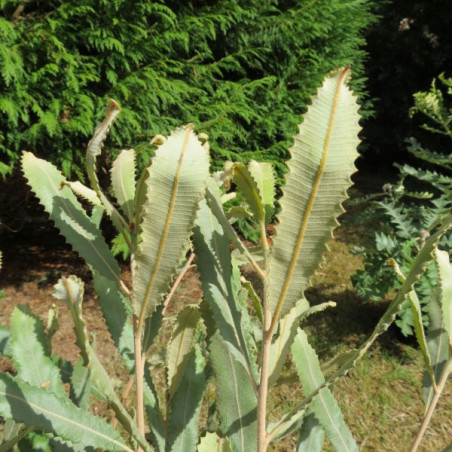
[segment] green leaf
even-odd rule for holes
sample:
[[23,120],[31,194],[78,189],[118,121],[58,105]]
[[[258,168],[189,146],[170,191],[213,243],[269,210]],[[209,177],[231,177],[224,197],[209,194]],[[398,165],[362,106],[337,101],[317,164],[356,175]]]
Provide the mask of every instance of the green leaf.
[[6,418],[14,418],[16,421],[31,425],[46,432],[55,434],[66,440],[85,447],[93,447],[111,451],[133,451],[125,445],[117,432],[101,418],[95,416],[88,412],[83,410],[68,402],[67,398],[61,398],[53,393],[30,385],[17,378],[14,378],[4,372],[0,377],[0,415]]
[[272,341],[270,353],[269,378],[269,386],[273,385],[277,380],[279,375],[288,355],[297,332],[301,317],[309,308],[309,304],[306,299],[302,299],[292,308],[290,312],[281,319],[278,324],[277,334]]
[[72,247],[87,263],[93,270],[119,283],[120,279],[120,272],[118,264],[111,254],[110,250],[99,230],[86,213],[69,187],[65,185],[66,180],[63,176],[52,164],[37,158],[29,152],[24,152],[22,158],[22,168],[30,186],[35,193],[48,214],[67,241]]
[[16,306],[11,316],[11,331],[10,345],[13,358],[20,378],[27,383],[53,393],[64,399],[67,395],[64,389],[59,369],[50,357],[50,345],[41,320],[36,316],[32,314],[28,305]]
[[0,354],[10,358],[11,357],[10,340],[10,332],[6,326],[2,325],[0,325]]
[[76,196],[80,197],[84,199],[94,206],[101,206],[102,204],[95,191],[87,187],[78,181],[73,182],[69,181],[65,181],[65,185],[69,186]]
[[265,224],[269,224],[272,218],[274,212],[275,194],[275,181],[273,167],[269,162],[258,162],[251,160],[248,165],[248,169],[257,186],[262,204],[265,212]]
[[99,304],[111,337],[118,350],[121,354],[125,364],[130,369],[134,367],[133,327],[130,320],[132,312],[130,302],[119,289],[117,283],[113,280],[98,273],[94,273],[93,278],[93,282],[96,293],[98,297]]
[[141,241],[136,258],[136,266],[133,287],[134,312],[139,314],[141,321],[152,314],[166,292],[177,267],[184,255],[189,243],[190,236],[199,202],[203,196],[208,176],[208,155],[193,132],[192,126],[175,130],[170,136],[157,150],[152,163],[146,183],[148,187],[141,229]]
[[[197,265],[199,269],[204,296],[208,302],[213,314],[215,322],[215,328],[228,343],[235,348],[242,357],[242,361],[248,370],[250,382],[254,383],[254,373],[250,347],[251,343],[251,328],[245,304],[245,294],[241,287],[239,270],[231,263],[231,251],[228,238],[214,213],[204,199],[200,204],[193,238],[196,256],[198,256]],[[209,182],[209,189],[212,195],[219,199],[220,192],[212,178]]]
[[449,345],[449,338],[444,328],[443,321],[443,313],[441,304],[441,293],[438,286],[432,293],[428,303],[429,324],[427,336],[427,344],[433,372],[425,371],[423,381],[423,399],[426,407],[429,406],[435,394],[435,388],[451,356],[451,351]]
[[114,389],[111,379],[89,343],[87,327],[82,314],[82,308],[84,288],[84,283],[77,277],[72,275],[68,278],[61,278],[58,283],[54,286],[54,297],[66,303],[72,315],[74,322],[74,327],[77,343],[80,349],[84,364],[90,370],[90,380],[93,384],[96,390],[106,398],[109,404],[114,410],[117,417],[124,427],[140,444],[145,450],[149,450],[149,446],[145,440],[140,434],[136,425],[122,404]]
[[198,441],[198,425],[202,399],[206,384],[204,373],[205,362],[200,349],[199,345],[195,345],[189,355],[186,355],[187,364],[181,378],[180,383],[172,399],[168,423],[168,434],[166,444],[166,452],[181,451],[196,451],[196,445]]
[[87,149],[85,162],[86,170],[91,186],[96,193],[101,202],[104,207],[107,214],[110,217],[118,232],[122,232],[128,228],[128,225],[119,213],[108,199],[103,193],[100,187],[99,181],[96,174],[96,161],[102,150],[103,144],[113,124],[120,112],[120,108],[118,103],[112,99],[110,99],[107,104],[105,111],[105,118],[96,128],[93,136],[88,144]]
[[254,452],[257,448],[257,399],[246,368],[241,357],[237,355],[236,349],[223,339],[217,332],[212,338],[209,349],[218,389],[218,403],[221,422],[221,430],[228,437],[235,452]]
[[190,361],[186,358],[190,355],[194,345],[196,329],[200,316],[199,308],[193,306],[186,306],[178,315],[167,350],[167,377],[169,396],[172,397],[185,373]]
[[268,277],[269,283],[269,306],[273,315],[272,324],[273,329],[280,317],[285,315],[302,296],[318,266],[325,249],[325,245],[337,224],[335,217],[344,211],[341,204],[346,198],[346,190],[351,185],[350,176],[355,170],[354,161],[358,155],[356,150],[359,140],[357,135],[360,129],[359,124],[358,106],[355,98],[347,86],[348,68],[326,78],[323,85],[306,113],[293,147],[290,151],[292,157],[287,164],[289,172],[280,202],[281,212],[278,216],[277,234],[274,239],[272,252],[269,261]]
[[439,281],[438,279],[441,301],[441,305],[443,321],[443,326],[449,338],[449,345],[452,349],[452,266],[449,259],[449,254],[436,248],[435,253],[435,261],[438,267]]
[[210,452],[214,451],[219,452],[233,452],[230,443],[227,439],[221,438],[215,433],[207,432],[205,436],[202,437],[198,446],[197,452]]
[[[324,388],[314,399],[310,408],[326,433],[330,442],[337,451],[358,451],[358,447],[351,433],[345,423],[340,408],[330,390]],[[316,353],[309,343],[306,334],[302,329],[299,328],[292,347],[292,356],[305,392],[308,395],[312,393],[326,381],[321,371],[318,357]]]
[[441,223],[438,228],[426,241],[416,257],[407,276],[405,281],[395,297],[367,340],[361,345],[359,349],[350,353],[350,356],[337,372],[330,377],[325,383],[321,385],[309,396],[284,416],[281,420],[274,424],[269,432],[272,439],[276,437],[281,430],[287,430],[292,424],[298,420],[298,416],[305,411],[319,392],[325,388],[329,388],[341,377],[353,368],[358,360],[363,357],[370,347],[379,336],[387,330],[394,321],[402,305],[427,266],[431,262],[433,252],[439,240],[448,229],[452,227],[452,215],[448,215]]
[[83,365],[83,361],[80,356],[73,368],[70,380],[71,384],[70,398],[76,406],[80,407],[84,409],[89,409],[90,398],[91,392],[91,384],[89,380],[90,372],[88,368]]
[[134,221],[134,209],[135,187],[135,152],[132,148],[131,150],[122,150],[113,164],[111,172],[111,177],[113,192],[123,212],[130,223]]
[[323,447],[325,432],[312,412],[311,412],[304,417],[302,426],[300,432],[296,452],[323,452]]
[[264,207],[261,200],[259,190],[256,182],[253,178],[248,168],[242,163],[235,163],[233,167],[233,180],[244,197],[251,211],[258,222],[264,220],[265,216]]

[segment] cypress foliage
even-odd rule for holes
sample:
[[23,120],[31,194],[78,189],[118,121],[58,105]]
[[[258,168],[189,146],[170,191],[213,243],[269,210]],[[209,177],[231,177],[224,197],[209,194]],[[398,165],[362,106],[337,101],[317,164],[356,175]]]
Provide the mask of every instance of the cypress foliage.
[[110,149],[135,145],[141,158],[148,158],[148,139],[156,133],[165,133],[175,126],[189,122],[195,123],[198,131],[209,134],[216,168],[226,159],[247,161],[251,158],[270,161],[282,168],[290,140],[305,105],[327,72],[341,65],[352,64],[354,76],[353,89],[362,97],[364,115],[370,112],[370,104],[365,99],[363,64],[365,58],[363,33],[373,20],[371,0],[328,0],[306,1],[216,0],[206,1],[90,0],[39,2],[0,0],[3,13],[0,22],[0,175],[10,173],[21,149],[31,150],[63,167],[67,176],[74,172],[81,178],[82,158],[86,144],[108,98],[113,97],[124,107],[108,145]]

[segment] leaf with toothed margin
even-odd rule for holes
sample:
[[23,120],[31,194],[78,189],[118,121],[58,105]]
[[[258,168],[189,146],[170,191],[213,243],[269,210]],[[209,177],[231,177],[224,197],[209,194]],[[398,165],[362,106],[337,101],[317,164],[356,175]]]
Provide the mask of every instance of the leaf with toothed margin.
[[323,450],[324,437],[325,435],[324,431],[317,420],[312,412],[310,412],[304,417],[302,426],[300,430],[296,452],[322,452]]
[[443,327],[449,338],[449,345],[452,350],[452,266],[450,262],[449,254],[445,251],[440,250],[436,247],[435,252],[435,260],[438,270],[438,284],[440,292],[441,305],[443,322]]
[[58,229],[72,247],[87,263],[93,270],[119,283],[119,267],[101,233],[89,217],[69,187],[65,185],[66,180],[62,174],[50,163],[35,157],[32,153],[24,152],[22,156],[22,169],[29,185]]
[[84,364],[90,371],[89,377],[96,390],[106,398],[111,408],[114,409],[116,416],[123,426],[139,443],[144,450],[149,451],[149,446],[138,430],[137,426],[125,409],[115,391],[111,379],[89,343],[87,327],[82,314],[82,309],[84,289],[84,282],[72,275],[67,278],[62,277],[54,287],[54,292],[53,296],[57,299],[66,303],[71,313],[74,323],[74,328],[77,344],[80,349]]
[[209,350],[211,360],[217,383],[218,403],[222,431],[229,439],[235,452],[253,452],[257,450],[257,399],[254,389],[251,384],[246,367],[243,363],[243,359],[232,345],[223,339],[217,331],[211,339]]
[[166,292],[180,262],[184,256],[189,244],[189,240],[199,202],[204,194],[208,176],[209,166],[208,155],[194,133],[192,125],[174,131],[164,143],[157,149],[149,170],[149,176],[145,182],[147,186],[147,198],[143,207],[139,248],[136,255],[133,288],[133,301],[134,313],[138,315],[141,322],[152,314]]
[[44,389],[38,388],[3,372],[0,376],[0,415],[5,418],[13,418],[18,422],[22,422],[28,425],[32,425],[45,432],[52,433],[79,446],[99,448],[103,450],[133,452],[124,443],[118,432],[111,427],[105,420],[77,407],[69,402],[67,398],[60,398],[55,394]]
[[257,222],[264,220],[265,216],[265,211],[262,202],[257,184],[250,172],[247,166],[242,163],[235,163],[233,167],[233,181],[237,186],[240,192],[245,199]]
[[105,118],[96,128],[93,136],[89,142],[87,148],[85,163],[87,175],[92,188],[96,193],[102,204],[107,214],[111,219],[118,232],[122,232],[127,229],[127,224],[113,205],[104,194],[101,189],[96,173],[96,161],[102,150],[103,144],[113,124],[120,112],[120,107],[118,103],[111,98],[107,104],[105,111]]
[[394,321],[407,297],[411,292],[415,283],[417,282],[427,266],[432,260],[433,252],[437,244],[446,231],[452,227],[452,214],[442,220],[438,228],[426,241],[416,257],[405,280],[394,299],[380,320],[367,340],[360,346],[358,350],[351,352],[350,356],[337,372],[330,377],[322,384],[309,396],[285,415],[277,422],[273,424],[269,430],[270,439],[273,439],[290,430],[293,425],[299,421],[300,417],[310,405],[317,394],[322,390],[326,388],[330,388],[338,379],[349,372],[355,365],[367,352],[371,346],[379,336],[385,332]]
[[[343,452],[358,451],[358,447],[350,431],[346,425],[340,408],[333,395],[329,389],[323,389],[314,399],[309,409],[315,416],[326,433],[330,442],[336,451]],[[304,392],[307,396],[312,393],[326,381],[321,371],[318,357],[316,353],[309,343],[306,334],[302,329],[298,328],[296,336],[291,348],[293,359],[303,387]]]
[[171,398],[179,385],[181,380],[190,361],[186,359],[193,349],[196,330],[200,316],[200,312],[198,308],[194,306],[186,306],[178,315],[173,330],[170,341],[168,345],[166,354],[167,366],[167,371],[168,393]]
[[84,199],[94,206],[101,206],[102,204],[95,191],[87,187],[78,181],[73,182],[69,181],[65,181],[65,185],[69,186],[76,196],[80,197]]
[[181,377],[180,382],[171,400],[171,403],[168,420],[168,431],[166,443],[166,452],[187,451],[195,451],[198,440],[198,429],[199,417],[204,391],[206,387],[206,379],[204,374],[205,362],[199,345],[196,343],[191,352],[185,356],[187,364]]
[[19,378],[31,385],[44,389],[57,395],[62,398],[67,397],[61,378],[59,369],[51,358],[51,350],[49,340],[44,328],[42,321],[35,315],[31,311],[28,305],[16,306],[11,316],[10,343],[12,357],[17,369]]
[[261,201],[264,209],[265,217],[265,224],[269,224],[272,218],[274,212],[275,194],[275,181],[273,167],[269,162],[258,162],[251,160],[248,165],[248,169],[257,186]]
[[130,223],[134,221],[134,209],[135,187],[135,152],[132,148],[131,150],[122,150],[114,162],[111,171],[111,181],[114,194],[123,212]]
[[[193,238],[195,252],[198,257],[197,264],[200,274],[200,278],[204,295],[212,311],[215,324],[215,329],[219,331],[223,338],[238,350],[249,373],[250,380],[254,379],[257,374],[252,356],[255,346],[252,339],[251,325],[244,300],[246,296],[240,282],[240,273],[238,267],[231,259],[231,250],[229,244],[229,238],[215,212],[204,199],[200,204],[196,222]],[[220,191],[214,180],[209,178],[208,185],[211,197],[219,201]]]
[[276,322],[289,311],[302,296],[325,251],[325,245],[337,224],[336,217],[344,211],[341,204],[346,198],[346,190],[351,185],[350,176],[355,170],[354,162],[357,157],[359,123],[358,105],[355,97],[346,85],[349,69],[343,69],[326,78],[305,115],[298,134],[290,151],[292,157],[287,163],[289,171],[280,201],[281,212],[278,216],[277,233],[274,239],[268,266],[269,291],[268,298],[272,317],[272,328],[276,327]]

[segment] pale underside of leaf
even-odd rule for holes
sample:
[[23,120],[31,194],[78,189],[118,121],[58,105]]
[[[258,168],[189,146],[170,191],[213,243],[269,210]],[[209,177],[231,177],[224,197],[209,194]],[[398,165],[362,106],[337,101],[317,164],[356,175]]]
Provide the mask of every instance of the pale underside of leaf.
[[122,150],[113,164],[111,171],[111,177],[113,192],[122,210],[129,222],[133,222],[134,216],[135,180],[135,152],[132,148],[131,150]]
[[167,290],[171,280],[179,263],[186,251],[198,204],[204,193],[208,175],[208,155],[197,138],[193,133],[192,126],[175,130],[166,141],[157,150],[146,181],[147,187],[147,199],[144,205],[144,214],[141,226],[141,244],[136,259],[134,286],[134,312],[140,315],[140,320],[151,315]]
[[346,85],[347,69],[326,79],[305,116],[291,151],[291,158],[287,164],[290,171],[283,189],[283,196],[280,202],[281,212],[269,264],[268,276],[269,284],[269,306],[273,316],[272,323],[274,327],[278,319],[289,311],[296,301],[300,299],[320,261],[325,249],[325,244],[329,239],[337,222],[335,218],[343,211],[341,204],[346,198],[346,191],[350,184],[350,175],[355,171],[354,162],[357,156],[359,124],[358,106],[355,98]]

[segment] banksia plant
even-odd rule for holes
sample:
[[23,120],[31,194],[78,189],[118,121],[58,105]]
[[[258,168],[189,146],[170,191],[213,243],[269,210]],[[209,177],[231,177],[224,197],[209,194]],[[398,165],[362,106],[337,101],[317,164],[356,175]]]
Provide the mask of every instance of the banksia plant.
[[[339,360],[343,365],[329,378],[322,373],[319,359],[301,325],[304,318],[334,304],[326,303],[311,307],[303,294],[321,260],[342,208],[357,153],[359,125],[358,105],[347,84],[350,69],[344,68],[329,75],[313,100],[294,139],[273,239],[266,233],[275,211],[275,179],[272,167],[264,162],[228,163],[223,170],[210,176],[207,137],[197,138],[192,124],[175,130],[167,138],[161,137],[151,164],[136,178],[134,150],[122,150],[111,168],[112,201],[103,191],[96,174],[96,162],[108,132],[120,110],[117,102],[109,101],[105,120],[97,127],[87,149],[86,168],[90,186],[68,181],[54,166],[27,152],[22,156],[22,168],[29,184],[69,244],[84,258],[92,272],[93,284],[107,328],[129,374],[124,377],[135,383],[133,392],[127,386],[121,398],[109,374],[97,356],[83,316],[84,282],[74,275],[62,277],[55,287],[55,298],[69,306],[80,356],[75,365],[52,355],[49,343],[58,325],[54,315],[46,328],[27,306],[17,306],[12,315],[10,331],[1,328],[1,352],[12,359],[18,374],[0,374],[0,415],[15,427],[6,440],[12,446],[34,428],[46,436],[51,446],[73,450],[212,451],[262,452],[285,435],[298,433],[297,450],[322,451],[325,434],[337,451],[359,449],[331,391],[332,384],[351,369],[378,336],[388,328],[432,254],[438,240],[451,223],[449,217],[429,236],[395,300],[368,340],[362,346]],[[267,414],[267,399],[270,387],[278,384],[278,378],[288,356],[292,356],[305,397],[279,419],[270,423]],[[186,269],[195,255],[204,299],[181,308],[170,317],[165,299],[181,266]],[[109,217],[129,250],[132,281],[127,284],[98,226],[103,214]],[[145,360],[166,319],[172,327],[165,349],[165,382],[157,382]],[[258,246],[246,248],[231,224],[237,218],[252,217],[260,237]],[[90,411],[90,397],[100,398],[115,412],[114,424]],[[246,261],[262,282],[257,288],[244,278],[240,266]],[[225,191],[225,185],[239,191],[242,204],[225,210],[223,204],[236,193]],[[89,211],[82,207],[78,197],[92,204]],[[428,375],[436,381],[437,366]]]

